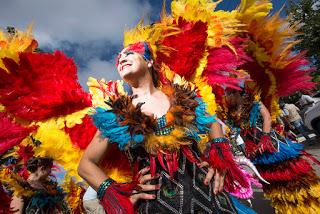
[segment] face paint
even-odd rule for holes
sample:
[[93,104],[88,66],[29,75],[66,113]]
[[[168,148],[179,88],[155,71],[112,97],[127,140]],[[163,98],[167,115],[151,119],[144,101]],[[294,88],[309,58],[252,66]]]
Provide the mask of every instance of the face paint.
[[151,52],[150,48],[147,42],[140,42],[133,44],[126,48],[126,50],[118,55],[116,61],[116,66],[118,66],[120,58],[121,58],[121,54],[127,54],[131,52],[135,52],[136,53],[141,54],[146,61],[150,61],[152,59]]

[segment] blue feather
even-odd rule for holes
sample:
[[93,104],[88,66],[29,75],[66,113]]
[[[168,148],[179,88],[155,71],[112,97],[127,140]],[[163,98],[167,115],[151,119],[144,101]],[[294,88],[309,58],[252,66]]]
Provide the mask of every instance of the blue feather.
[[129,130],[129,126],[127,125],[123,125],[119,124],[118,119],[117,121],[118,116],[110,110],[105,109],[100,107],[97,107],[95,113],[91,116],[96,126],[100,131],[101,132],[103,137],[108,139],[110,143],[117,143],[119,148],[123,151],[128,144],[132,141],[134,144],[138,144],[144,141],[144,136],[140,134],[135,135],[131,135],[128,130]]
[[66,193],[64,193],[61,187],[57,186],[57,194],[53,195],[47,193],[47,192],[39,190],[36,193],[30,200],[30,201],[31,206],[40,207],[38,208],[50,207],[54,207],[58,204],[60,204],[64,199],[64,195],[65,197]]
[[214,122],[216,122],[216,115],[212,116],[207,112],[207,105],[203,101],[201,98],[196,98],[196,102],[197,101],[199,105],[196,107],[195,112],[196,116],[195,123],[199,131],[199,133],[207,133],[210,129],[209,125]]
[[289,159],[294,158],[300,155],[301,150],[303,149],[303,145],[296,143],[291,142],[288,138],[287,140],[286,138],[287,144],[285,143],[279,142],[279,152],[269,153],[265,153],[256,157],[253,161],[254,164],[264,164],[262,165],[272,164],[284,161]]
[[250,112],[250,120],[249,118],[250,127],[255,127],[259,116],[260,114],[260,104],[259,102],[255,102],[252,107],[251,111]]
[[256,214],[256,212],[250,208],[240,203],[234,196],[230,195],[229,195],[234,205],[237,210],[238,214]]

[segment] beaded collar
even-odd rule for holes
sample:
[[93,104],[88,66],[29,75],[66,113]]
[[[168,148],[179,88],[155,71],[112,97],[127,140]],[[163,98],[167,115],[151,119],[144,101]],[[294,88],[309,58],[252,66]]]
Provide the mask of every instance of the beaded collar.
[[155,135],[160,136],[164,135],[168,135],[174,130],[174,126],[172,125],[168,125],[166,117],[166,115],[164,115],[159,118],[157,118],[157,123],[155,133]]

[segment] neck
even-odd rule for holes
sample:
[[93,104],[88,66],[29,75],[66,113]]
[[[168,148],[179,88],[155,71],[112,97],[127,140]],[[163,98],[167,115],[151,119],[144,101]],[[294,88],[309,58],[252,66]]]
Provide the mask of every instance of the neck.
[[132,88],[133,95],[137,95],[137,97],[143,97],[150,96],[155,92],[158,90],[154,85],[152,81],[151,76],[150,78],[146,77],[146,78],[141,79],[137,81],[133,84],[129,84],[133,87]]

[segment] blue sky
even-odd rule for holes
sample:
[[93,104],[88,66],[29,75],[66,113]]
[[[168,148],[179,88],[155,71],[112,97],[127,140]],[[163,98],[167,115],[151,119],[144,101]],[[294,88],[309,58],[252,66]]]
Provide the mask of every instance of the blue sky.
[[[133,27],[143,15],[149,23],[158,19],[162,5],[162,0],[66,0],[27,0],[11,0],[9,1],[1,0],[0,15],[0,27],[13,26],[23,30],[32,22],[34,22],[34,35],[39,42],[40,48],[46,51],[51,51],[56,49],[63,50],[68,56],[73,57],[79,69],[79,80],[84,87],[88,77],[93,76],[97,78],[118,79],[119,77],[115,69],[114,62],[115,57],[122,47],[122,37],[124,28]],[[216,9],[230,10],[234,9],[238,4],[240,0],[224,0]],[[273,0],[274,8],[273,12],[278,10],[288,1],[284,0]],[[168,11],[171,1],[168,0],[167,5]]]

